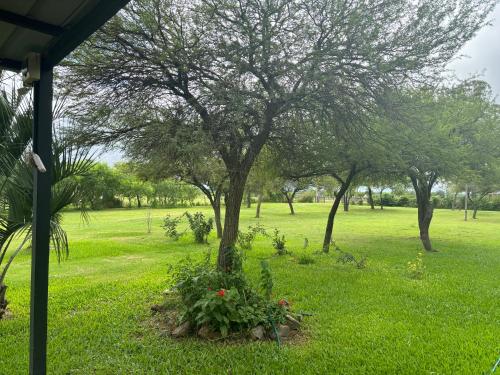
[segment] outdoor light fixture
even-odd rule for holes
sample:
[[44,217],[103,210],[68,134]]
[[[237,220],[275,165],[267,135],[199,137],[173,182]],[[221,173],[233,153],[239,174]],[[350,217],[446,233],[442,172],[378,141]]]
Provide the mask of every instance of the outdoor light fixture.
[[21,71],[22,77],[23,82],[24,86],[32,86],[34,82],[40,80],[40,65],[41,63],[40,54],[32,52],[28,54],[25,60],[24,65]]

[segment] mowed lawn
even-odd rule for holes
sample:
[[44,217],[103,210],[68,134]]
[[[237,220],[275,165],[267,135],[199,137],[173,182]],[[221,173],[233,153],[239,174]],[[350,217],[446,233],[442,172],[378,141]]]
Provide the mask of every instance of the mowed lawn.
[[[314,255],[315,264],[299,265],[293,256],[274,257],[270,239],[260,238],[249,253],[244,267],[254,283],[258,280],[260,259],[269,258],[274,277],[276,298],[287,298],[295,309],[315,314],[305,320],[304,335],[299,342],[278,348],[275,343],[210,343],[192,339],[172,340],[152,325],[150,306],[161,301],[168,280],[167,267],[187,255],[200,259],[210,247],[216,256],[217,242],[212,234],[209,246],[194,245],[189,234],[176,243],[166,238],[160,225],[164,214],[180,214],[185,210],[153,210],[153,233],[147,234],[147,209],[92,212],[89,225],[82,223],[78,212],[65,213],[64,221],[71,243],[70,258],[59,264],[52,256],[50,274],[48,368],[50,374],[479,374],[488,373],[500,354],[500,213],[480,212],[476,221],[463,222],[463,212],[437,209],[431,231],[434,245],[440,252],[424,255],[426,270],[424,280],[412,280],[407,273],[407,262],[415,259],[420,249],[415,208],[392,208],[372,211],[366,206],[354,206],[349,213],[340,212],[336,221],[335,234],[337,246],[357,256],[368,256],[367,268],[361,269],[337,263],[338,254]],[[30,257],[25,253],[18,258],[8,276],[8,297],[12,314],[8,320],[0,321],[0,374],[27,374],[29,331],[29,299]],[[242,208],[242,227],[259,222],[267,229],[278,228],[286,235],[288,247],[294,256],[317,251],[320,247],[329,204],[296,204],[297,216],[289,216],[286,204],[263,204],[261,220],[254,219],[254,208]],[[211,213],[208,207],[191,209]],[[305,236],[309,241],[309,248],[303,249]]]

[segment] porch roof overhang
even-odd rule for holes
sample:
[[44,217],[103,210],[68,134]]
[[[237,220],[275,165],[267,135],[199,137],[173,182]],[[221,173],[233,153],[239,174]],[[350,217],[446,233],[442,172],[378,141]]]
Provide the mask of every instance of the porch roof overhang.
[[25,0],[21,1],[5,0],[0,0],[0,68],[17,72],[21,70],[25,59],[28,54],[33,52],[41,54],[44,66],[53,67],[57,64],[125,5],[130,0]]

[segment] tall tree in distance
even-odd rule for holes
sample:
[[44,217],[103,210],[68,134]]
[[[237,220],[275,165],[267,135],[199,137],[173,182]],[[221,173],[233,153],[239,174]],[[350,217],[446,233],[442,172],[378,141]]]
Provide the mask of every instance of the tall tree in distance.
[[428,251],[434,251],[430,238],[429,231],[434,212],[431,196],[432,190],[439,179],[455,179],[464,174],[463,166],[467,164],[467,154],[470,148],[468,138],[477,136],[484,126],[487,109],[491,104],[490,99],[485,97],[482,91],[475,90],[475,82],[466,81],[450,88],[442,88],[436,89],[428,88],[408,93],[403,97],[398,99],[399,103],[402,124],[387,127],[386,136],[390,143],[396,159],[399,158],[400,171],[407,174],[415,191],[418,210],[418,221],[420,237],[424,248]]
[[313,183],[311,179],[305,178],[281,178],[281,184],[280,191],[283,195],[289,207],[291,215],[295,215],[295,210],[293,205],[296,194],[307,189],[307,188],[311,187]]
[[[352,130],[360,125],[345,126],[340,119],[324,118],[313,119],[300,119],[295,122],[295,127],[288,129],[288,133],[284,134],[275,147],[276,155],[287,155],[279,158],[284,175],[294,178],[308,178],[320,176],[331,176],[337,183],[337,188],[334,194],[334,200],[328,216],[323,243],[323,252],[329,252],[330,246],[334,239],[333,233],[335,220],[338,209],[346,194],[353,186],[355,181],[358,180],[369,171],[373,171],[388,165],[389,153],[385,144],[368,134],[361,135]],[[348,132],[343,131],[348,128]]]
[[95,137],[100,133],[109,133],[109,126],[121,134],[131,127],[124,113],[138,113],[145,108],[167,110],[180,106],[193,118],[197,118],[201,130],[214,145],[225,166],[228,176],[223,235],[219,246],[218,267],[224,271],[231,271],[233,249],[237,238],[240,210],[246,180],[254,161],[269,138],[290,113],[309,108],[311,102],[320,100],[337,111],[352,116],[368,112],[378,105],[388,87],[400,87],[408,79],[424,79],[439,71],[485,22],[497,0],[389,0],[348,2],[332,0],[192,0],[137,0],[132,2],[100,31],[66,61],[62,85],[71,89],[83,118],[100,119],[95,126],[84,124],[86,132]]

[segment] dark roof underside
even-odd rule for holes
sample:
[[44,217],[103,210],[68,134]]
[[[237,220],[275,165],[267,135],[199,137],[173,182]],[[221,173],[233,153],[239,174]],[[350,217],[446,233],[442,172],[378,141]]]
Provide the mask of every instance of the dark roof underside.
[[23,61],[28,53],[33,52],[41,53],[46,64],[53,66],[57,64],[128,2],[127,0],[0,0],[0,68],[17,71],[21,69]]

